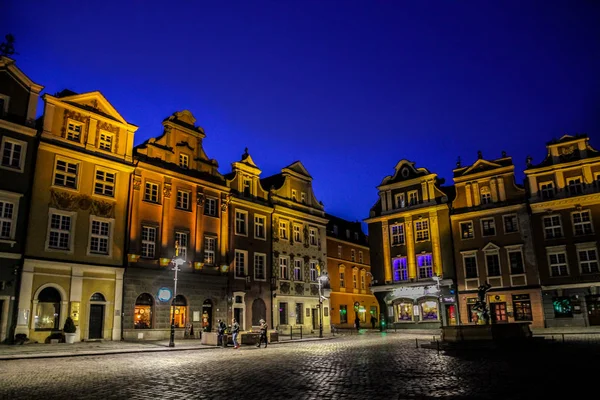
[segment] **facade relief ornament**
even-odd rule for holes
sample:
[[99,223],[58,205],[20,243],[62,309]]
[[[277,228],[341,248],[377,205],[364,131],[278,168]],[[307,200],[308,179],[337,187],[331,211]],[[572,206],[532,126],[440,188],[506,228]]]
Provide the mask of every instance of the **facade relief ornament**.
[[221,209],[223,213],[227,212],[229,205],[231,201],[231,194],[227,193],[229,194],[224,195],[221,202]]
[[203,192],[197,192],[197,198],[196,196],[197,205],[201,207],[205,206],[204,205],[205,200],[205,196]]
[[114,211],[115,207],[114,203],[97,200],[93,199],[89,196],[69,193],[55,190],[51,190],[50,206],[57,209],[65,211],[90,211],[90,214],[106,218],[114,218]]
[[108,218],[114,218],[115,203],[93,200],[91,207],[91,214],[101,217]]
[[298,295],[303,295],[304,293],[304,285],[301,283],[296,283],[295,286],[295,294]]
[[61,210],[70,211],[75,211],[77,208],[77,195],[71,193],[53,190],[51,188],[50,206],[57,209]]
[[[68,120],[71,119],[85,124],[85,132],[88,132],[89,124],[90,117],[82,114],[78,112],[69,110],[65,110],[64,114],[64,118],[63,125],[61,131],[61,138],[67,138],[67,130]],[[80,140],[82,139],[84,138],[80,138]]]
[[289,294],[290,292],[290,286],[291,286],[289,282],[281,282],[280,285],[280,292],[284,294]]
[[172,186],[171,183],[164,183],[163,188],[163,194],[165,198],[170,198],[171,196],[171,190]]
[[141,187],[142,181],[141,177],[134,176],[133,182],[133,186],[134,190],[139,191]]
[[106,122],[100,121],[97,126],[96,135],[96,143],[99,144],[101,130],[108,132],[113,134],[113,142],[111,148],[111,152],[115,152],[118,147],[119,132],[119,128],[110,124]]
[[278,242],[279,240],[279,235],[278,224],[279,222],[277,217],[273,217],[272,222],[272,238],[274,242]]
[[92,198],[86,195],[81,195],[78,197],[77,204],[78,208],[82,210],[86,211],[91,208],[92,202]]

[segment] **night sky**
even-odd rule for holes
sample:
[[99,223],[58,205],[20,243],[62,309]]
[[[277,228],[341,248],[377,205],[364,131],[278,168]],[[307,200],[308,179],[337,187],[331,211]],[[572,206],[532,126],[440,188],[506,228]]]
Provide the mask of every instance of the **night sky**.
[[597,149],[600,145],[600,1],[324,1],[106,1],[23,1],[7,1],[0,15],[1,35],[10,32],[16,36],[16,59],[20,68],[51,95],[65,88],[78,92],[100,90],[127,120],[139,126],[135,144],[162,133],[161,120],[178,110],[190,109],[206,132],[204,147],[209,157],[218,160],[222,174],[231,171],[230,163],[239,160],[246,146],[265,177],[300,159],[314,178],[314,191],[330,213],[352,220],[365,219],[377,198],[376,187],[404,157],[450,181],[458,155],[466,165],[475,161],[479,149],[487,159],[500,157],[502,149],[512,156],[521,182],[527,154],[532,154],[535,163],[545,158],[545,142],[568,133],[588,133]]

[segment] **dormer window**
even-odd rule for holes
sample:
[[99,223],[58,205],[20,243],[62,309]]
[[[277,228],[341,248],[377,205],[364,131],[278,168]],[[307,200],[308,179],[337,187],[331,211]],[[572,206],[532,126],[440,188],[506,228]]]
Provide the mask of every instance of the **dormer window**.
[[301,201],[302,203],[306,203],[306,194],[305,192],[301,192]]
[[70,120],[69,119],[67,126],[66,138],[72,141],[79,142],[81,141],[81,137],[83,125],[84,124]]
[[489,187],[483,187],[481,190],[481,204],[488,204],[492,203],[492,199]]
[[408,193],[408,198],[409,204],[410,206],[415,205],[418,203],[418,191],[415,190]]
[[582,194],[583,190],[582,182],[580,177],[576,177],[578,178],[571,178],[567,179],[567,188],[569,195],[577,195]]
[[179,157],[179,167],[187,169],[189,168],[189,156],[185,154],[180,154]]
[[338,227],[337,225],[333,225],[333,231],[334,235],[336,235],[337,237],[338,233]]
[[252,193],[252,188],[251,183],[252,183],[250,179],[246,178],[244,178],[243,183],[243,192],[245,196],[250,196]]
[[108,133],[102,132],[100,133],[99,142],[99,148],[102,150],[108,151],[112,151],[113,139],[113,135]]
[[293,201],[297,201],[297,191],[294,189],[292,189],[292,199]]
[[404,193],[400,193],[395,195],[395,202],[396,208],[403,208],[406,206],[405,201]]
[[554,183],[552,182],[546,182],[544,183],[540,183],[540,193],[542,198],[545,199],[550,199],[554,197]]

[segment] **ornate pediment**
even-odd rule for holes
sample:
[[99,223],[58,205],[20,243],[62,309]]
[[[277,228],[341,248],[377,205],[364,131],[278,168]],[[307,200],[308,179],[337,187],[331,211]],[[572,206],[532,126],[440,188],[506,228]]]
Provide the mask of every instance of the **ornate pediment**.
[[112,105],[104,96],[101,92],[97,91],[80,94],[77,94],[61,97],[60,100],[76,106],[78,106],[88,111],[104,116],[122,123],[127,124],[126,120],[122,117]]

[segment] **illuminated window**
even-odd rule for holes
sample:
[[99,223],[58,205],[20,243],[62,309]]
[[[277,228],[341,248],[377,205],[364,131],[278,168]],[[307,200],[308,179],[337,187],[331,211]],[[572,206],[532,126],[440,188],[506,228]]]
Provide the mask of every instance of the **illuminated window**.
[[247,272],[247,251],[241,250],[235,250],[235,277],[245,277],[248,275]]
[[296,224],[294,224],[293,227],[293,238],[294,242],[298,243],[302,242],[301,235],[301,226]]
[[190,204],[190,192],[181,190],[178,190],[177,193],[176,208],[183,210],[189,210]]
[[471,221],[467,221],[465,222],[460,222],[459,226],[460,224],[461,239],[470,239],[474,238],[474,233],[473,222]]
[[279,274],[280,279],[288,280],[289,279],[288,270],[289,258],[284,256],[280,256],[279,258],[279,262],[280,276]]
[[147,293],[142,294],[136,299],[134,311],[134,329],[152,329],[152,317],[154,300],[152,296]]
[[573,228],[575,235],[588,235],[593,233],[593,230],[590,210],[583,210],[585,211],[573,212],[572,215]]
[[531,304],[530,299],[528,294],[523,294],[519,295],[512,295],[513,304],[514,316],[515,321],[532,321],[533,319]]
[[363,252],[361,251],[359,251],[359,262],[362,263],[364,262],[363,256]]
[[418,204],[419,199],[418,198],[418,191],[411,191],[409,192],[408,193],[408,200],[409,206],[415,205]]
[[478,277],[478,273],[477,262],[476,254],[463,254],[463,262],[465,270],[465,276],[467,279],[470,278],[476,278]]
[[570,297],[554,297],[553,300],[553,305],[554,313],[556,318],[573,318],[573,309]]
[[65,250],[69,251],[71,248],[72,239],[73,235],[74,221],[76,213],[71,212],[67,212],[51,209],[50,212],[50,216],[48,238],[48,243],[47,247],[50,249],[61,250]]
[[97,168],[96,171],[94,185],[94,194],[110,197],[114,197],[115,195],[116,173],[107,171]]
[[392,225],[391,227],[391,231],[392,245],[400,245],[404,244],[405,239],[404,230],[404,225],[402,224],[398,224],[396,225]]
[[486,218],[481,220],[482,236],[492,236],[496,235],[495,221],[494,218]]
[[543,216],[544,233],[546,239],[553,239],[562,237],[562,229],[561,220],[559,215],[554,215],[550,216]]
[[357,280],[358,282],[357,271],[356,269],[353,269],[352,274],[353,285],[353,289],[357,289],[358,287]]
[[317,270],[317,261],[315,260],[311,260],[310,263],[310,278],[311,282],[316,282],[317,280],[318,271]]
[[563,276],[568,276],[568,269],[566,253],[564,252],[556,252],[548,254],[549,264],[551,275],[552,277]]
[[301,281],[302,279],[302,269],[303,263],[302,259],[294,259],[294,264],[293,279],[297,281]]
[[144,200],[147,201],[151,202],[158,203],[158,201],[159,185],[155,183],[150,182],[146,182],[145,187]]
[[254,237],[256,238],[265,239],[266,237],[266,233],[265,229],[266,219],[264,216],[260,216],[256,215],[254,218]]
[[101,131],[99,138],[99,148],[102,150],[108,151],[112,151],[113,139],[113,135],[108,133],[102,132]]
[[67,139],[72,141],[79,142],[81,141],[81,137],[83,125],[82,123],[73,121],[74,120],[69,120],[67,124],[66,135]]
[[92,217],[91,222],[89,244],[89,254],[108,255],[110,254],[111,234],[111,225],[112,221],[96,217]]
[[346,287],[345,282],[345,271],[343,270],[342,269],[339,273],[340,284],[340,288],[344,288]]
[[187,260],[188,237],[188,232],[186,232],[176,231],[178,232],[175,232],[175,240],[177,243],[178,254],[179,258],[184,259],[182,260]]
[[235,231],[236,235],[248,236],[247,235],[248,215],[249,214],[245,211],[236,210],[235,215]]
[[423,254],[418,256],[417,257],[417,263],[419,275],[419,279],[425,279],[433,277],[433,271],[432,254]]
[[13,170],[18,170],[22,172],[24,168],[25,154],[26,153],[27,143],[14,139],[4,136],[2,139],[2,147],[1,151],[2,157],[0,166]]
[[156,240],[156,227],[144,226],[142,228],[142,247],[141,256],[145,258],[154,258],[155,254]]
[[210,216],[215,216],[217,215],[216,211],[217,207],[217,200],[213,198],[206,198],[205,203],[204,210],[204,214]]
[[174,300],[174,306],[170,306],[170,317],[169,322],[171,322],[173,317],[173,308],[174,310],[174,326],[178,328],[185,328],[187,319],[187,302],[184,296],[180,295],[177,295]]
[[293,201],[297,201],[297,191],[294,189],[292,189],[292,199]]
[[16,223],[15,203],[0,199],[0,238],[5,239],[13,239],[14,235],[14,227]]
[[189,167],[189,156],[185,154],[180,153],[179,158],[179,167],[186,169],[190,168]]
[[428,241],[429,239],[429,227],[427,218],[422,220],[416,221],[415,222],[416,240],[417,242],[422,241]]
[[317,245],[317,232],[316,228],[311,228],[313,227],[309,228],[309,241],[310,245],[315,246]]
[[505,234],[518,232],[519,230],[518,223],[518,219],[516,215],[504,215],[503,218],[504,232]]
[[393,277],[394,281],[408,281],[408,274],[407,261],[406,257],[393,258]]
[[62,298],[58,290],[52,287],[46,287],[39,293],[37,307],[35,311],[35,330],[56,330],[60,329],[59,322],[60,324],[60,311]]
[[412,321],[413,319],[413,303],[411,302],[404,302],[396,304],[395,309],[398,323],[399,322],[405,322]]
[[406,206],[405,201],[404,193],[400,193],[395,195],[395,204],[396,208],[403,208]]
[[422,303],[421,304],[422,319],[423,321],[432,320],[438,320],[438,306],[436,301],[426,301]]
[[287,221],[280,221],[279,224],[279,235],[280,239],[284,240],[288,240],[287,223]]
[[79,167],[79,163],[66,161],[67,160],[57,159],[55,164],[54,171],[54,185],[73,189],[77,189]]
[[361,289],[364,290],[366,289],[366,276],[364,271],[362,271],[361,274]]
[[207,265],[214,265],[215,263],[215,259],[216,243],[217,239],[214,237],[209,236],[205,236],[204,245],[204,263]]
[[543,183],[540,183],[539,188],[542,199],[550,199],[554,197],[554,183],[552,182],[547,182]]
[[351,249],[351,261],[355,262],[353,261],[355,261],[355,250],[353,249]]
[[265,280],[266,278],[266,273],[265,269],[266,263],[266,255],[261,253],[254,253],[254,279],[257,280]]
[[303,303],[296,303],[296,324],[298,325],[302,325],[304,322],[304,312],[303,314],[304,307]]

